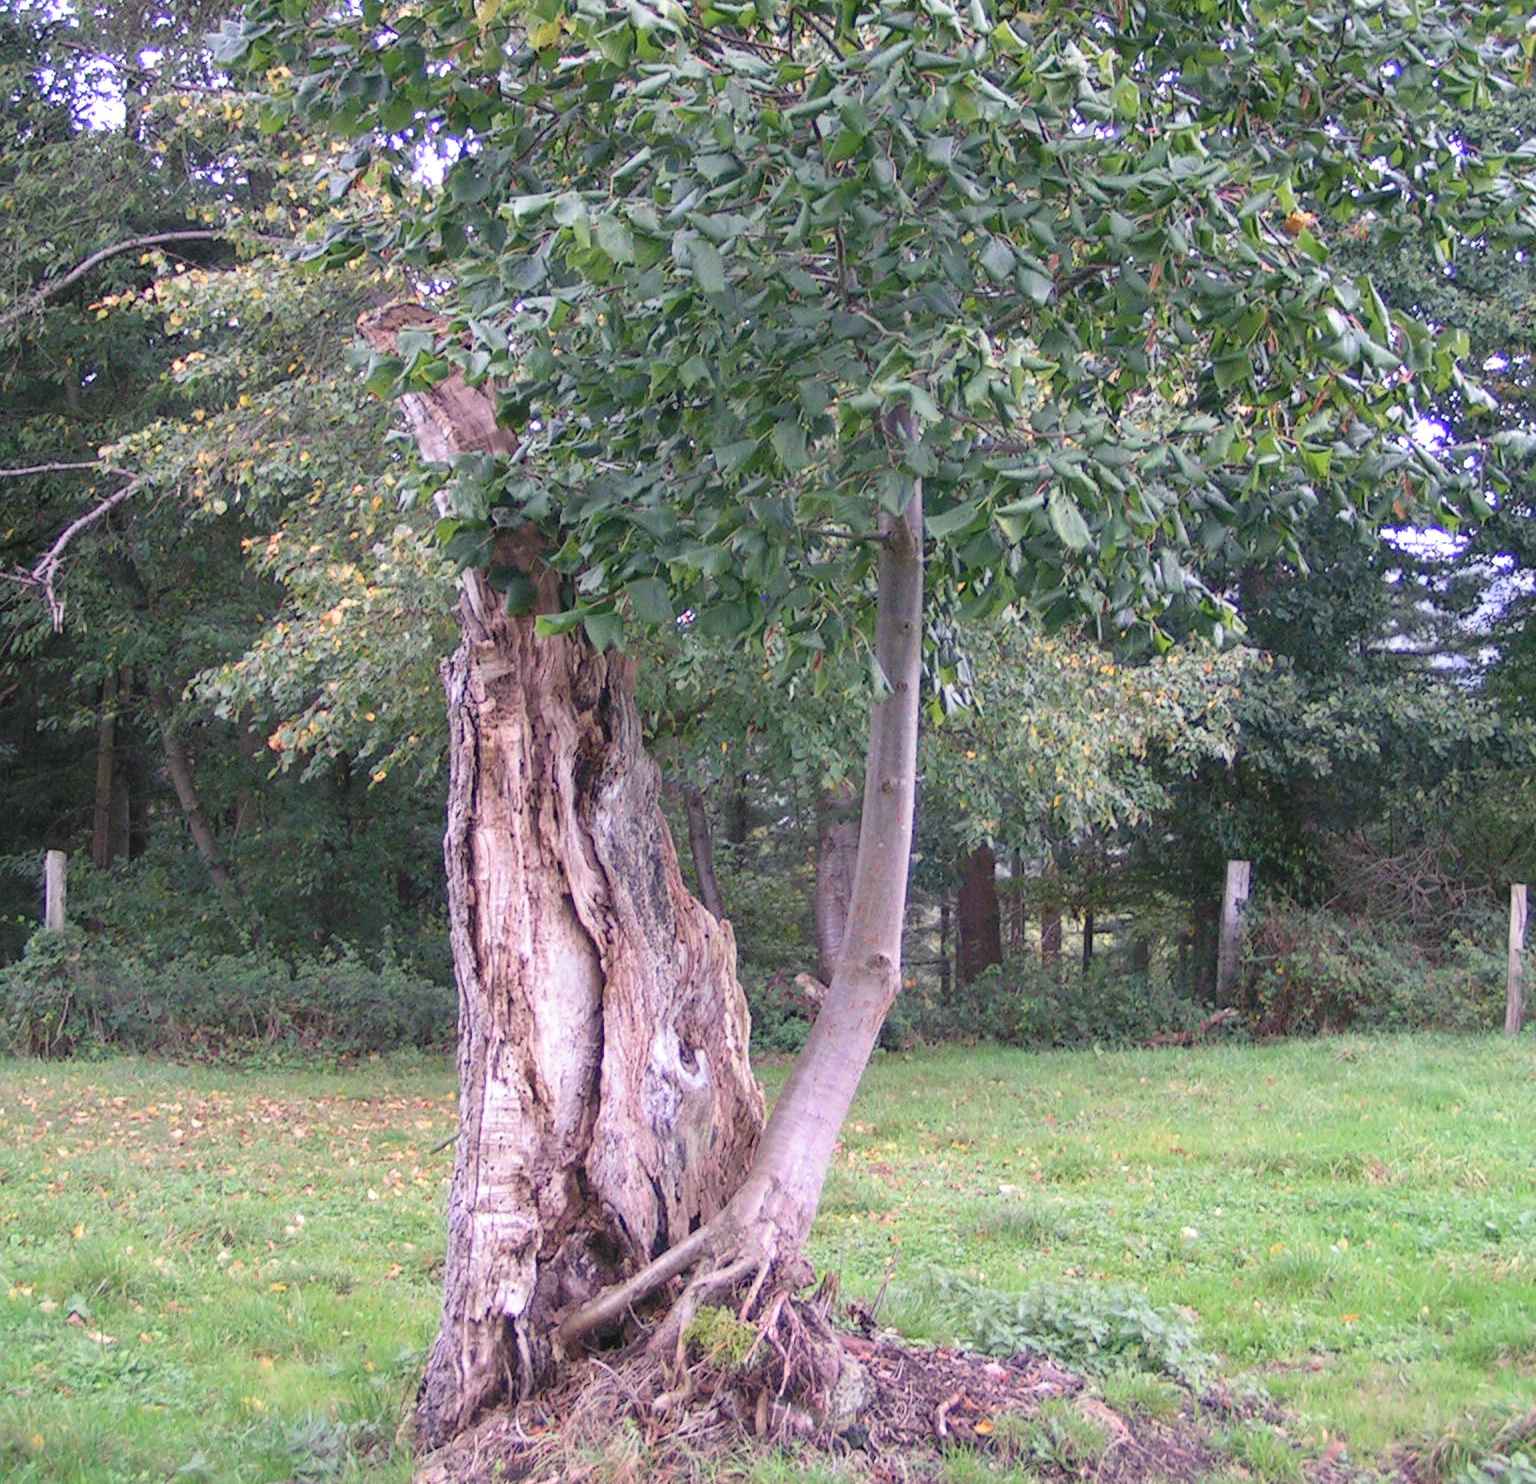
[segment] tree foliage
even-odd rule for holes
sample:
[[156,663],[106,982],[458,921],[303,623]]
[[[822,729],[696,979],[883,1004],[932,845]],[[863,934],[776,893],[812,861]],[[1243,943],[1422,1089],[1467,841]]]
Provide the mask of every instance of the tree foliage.
[[[1065,3],[1030,12],[946,4],[801,5],[381,4],[319,19],[300,0],[259,0],[223,35],[219,55],[281,77],[274,104],[352,139],[334,188],[376,194],[377,210],[314,243],[316,256],[388,253],[451,286],[459,341],[409,336],[372,384],[402,390],[444,376],[449,362],[504,386],[502,416],[526,433],[513,469],[468,461],[445,534],[460,561],[487,566],[494,532],[534,523],[568,582],[564,610],[540,621],[552,633],[582,626],[598,646],[621,642],[627,619],[663,623],[687,608],[706,634],[728,640],[771,625],[800,658],[867,639],[866,591],[877,511],[904,509],[916,478],[927,481],[936,592],[974,616],[1023,600],[1058,618],[1085,612],[1110,635],[1176,610],[1182,623],[1219,624],[1224,604],[1199,580],[1199,556],[1223,547],[1277,552],[1321,493],[1384,518],[1468,481],[1461,459],[1408,436],[1428,397],[1462,384],[1459,347],[1332,262],[1333,242],[1366,229],[1448,245],[1479,233],[1529,234],[1530,207],[1499,156],[1468,151],[1454,121],[1523,71],[1528,43],[1511,11],[1472,5],[1125,4],[1110,17]],[[893,408],[910,410],[910,435],[888,436]],[[447,166],[440,185],[420,166],[434,148]],[[526,589],[502,573],[514,607]]]

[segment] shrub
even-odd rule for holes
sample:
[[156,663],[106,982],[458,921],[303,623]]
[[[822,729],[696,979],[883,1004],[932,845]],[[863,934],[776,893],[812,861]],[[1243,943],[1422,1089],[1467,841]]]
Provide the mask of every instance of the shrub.
[[1275,906],[1251,917],[1244,940],[1243,1009],[1256,1030],[1264,1034],[1324,1033],[1345,1028],[1470,1031],[1487,1029],[1501,1022],[1505,963],[1488,945],[1502,941],[1496,923],[1474,919],[1441,944],[1427,945],[1415,941],[1404,928],[1287,905]]
[[64,1056],[102,1047],[201,1055],[265,1046],[326,1047],[344,1054],[443,1045],[452,1039],[457,1018],[454,990],[408,971],[386,951],[372,967],[351,950],[292,961],[258,950],[216,955],[182,954],[157,963],[127,955],[102,938],[72,928],[62,933],[37,932],[29,941],[22,960],[0,971],[0,1038],[19,1055]]
[[1200,1008],[1171,987],[1145,974],[1128,973],[1106,958],[1083,973],[1071,964],[1014,963],[988,968],[969,985],[956,985],[949,993],[904,994],[896,1004],[918,1035],[927,1040],[987,1040],[1038,1047],[1066,1047],[1102,1043],[1142,1043],[1159,1034],[1190,1029],[1203,1017]]
[[920,1327],[941,1337],[999,1356],[1028,1352],[1045,1355],[1069,1367],[1095,1373],[1120,1372],[1129,1367],[1193,1384],[1214,1365],[1211,1357],[1198,1348],[1195,1327],[1180,1315],[1156,1310],[1140,1290],[1087,1283],[1039,1283],[1018,1294],[990,1288],[946,1271],[934,1269],[892,1294],[897,1310],[918,1316]]

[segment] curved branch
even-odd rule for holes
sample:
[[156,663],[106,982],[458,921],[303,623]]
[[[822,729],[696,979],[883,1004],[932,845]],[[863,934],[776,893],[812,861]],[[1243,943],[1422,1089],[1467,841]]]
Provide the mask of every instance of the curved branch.
[[0,315],[0,331],[31,313],[105,261],[128,252],[143,251],[153,247],[183,242],[226,240],[231,235],[227,230],[214,228],[201,229],[186,229],[152,234],[122,241],[99,250],[56,279],[47,280],[29,296]]
[[0,468],[0,478],[16,478],[31,477],[55,473],[90,470],[99,470],[103,467],[98,459],[76,462],[54,462],[22,467]]
[[[98,521],[142,487],[147,476],[138,475],[68,525],[48,550],[28,572],[18,575],[18,579],[27,585],[40,587],[49,612],[54,632],[61,632],[63,624],[63,605],[56,595],[53,584],[63,553],[75,536]],[[34,471],[0,471],[4,473],[47,472],[53,469],[76,467],[92,468],[98,465],[81,465],[36,466]],[[124,474],[122,470],[106,469],[108,473]]]

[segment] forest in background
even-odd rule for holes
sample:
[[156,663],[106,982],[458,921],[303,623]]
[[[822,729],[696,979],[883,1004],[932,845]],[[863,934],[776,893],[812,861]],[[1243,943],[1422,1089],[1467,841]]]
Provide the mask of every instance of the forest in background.
[[[450,1041],[455,1024],[440,859],[447,737],[438,665],[452,644],[456,533],[439,525],[430,487],[355,346],[355,319],[408,290],[401,267],[357,257],[345,272],[319,271],[326,228],[370,192],[367,163],[329,140],[306,140],[211,60],[204,44],[225,6],[83,5],[69,21],[15,0],[0,8],[0,565],[0,810],[0,1009],[14,1045],[57,1052],[100,1041],[194,1052],[259,1041],[365,1049]],[[1532,489],[1520,474],[1496,504],[1475,499],[1430,531],[1396,524],[1390,487],[1374,514],[1387,539],[1320,502],[1305,519],[1303,564],[1275,542],[1267,560],[1213,542],[1189,577],[1234,603],[1244,629],[1218,649],[1168,626],[1159,645],[1117,643],[1055,614],[936,619],[930,635],[906,980],[886,1040],[966,1036],[1056,1044],[1184,1033],[1215,1009],[1215,920],[1226,859],[1251,859],[1257,892],[1239,1008],[1260,1033],[1366,1025],[1487,1027],[1502,1003],[1506,889],[1533,865]],[[732,922],[760,1044],[785,1051],[799,1043],[838,936],[856,838],[856,738],[872,684],[857,642],[829,645],[814,667],[790,673],[772,633],[743,640],[711,612],[636,639],[641,704],[673,831],[704,901]],[[1464,242],[1448,265],[1364,218],[1330,246],[1373,278],[1390,304],[1459,328],[1482,388],[1457,380],[1423,436],[1455,444],[1474,424],[1524,436],[1530,421],[1533,282],[1526,257]],[[38,937],[42,851],[70,852],[70,935]],[[1466,119],[1479,146],[1516,148],[1534,129],[1528,99],[1518,96]],[[80,515],[94,516],[50,565],[50,550]],[[763,703],[763,677],[784,670],[777,700]]]

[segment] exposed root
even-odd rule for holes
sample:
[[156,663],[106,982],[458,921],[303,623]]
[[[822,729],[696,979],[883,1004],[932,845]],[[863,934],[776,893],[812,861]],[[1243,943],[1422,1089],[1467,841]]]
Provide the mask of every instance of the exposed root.
[[[1097,1484],[1200,1484],[1225,1458],[1208,1428],[1229,1415],[1203,1396],[1185,1395],[1177,1415],[1156,1420],[1134,1413],[1121,1414],[1094,1395],[1085,1380],[1038,1356],[1020,1355],[1005,1361],[958,1351],[905,1345],[889,1334],[836,1334],[817,1300],[797,1300],[768,1280],[750,1351],[691,1347],[683,1377],[669,1375],[671,1357],[642,1345],[621,1356],[575,1360],[556,1388],[491,1417],[448,1449],[423,1461],[419,1484],[595,1484],[664,1479],[671,1484],[712,1484],[754,1476],[750,1448],[771,1447],[853,1484],[931,1484],[950,1476],[955,1453],[974,1453],[983,1470],[1020,1465],[1032,1421],[1046,1405],[1075,1412],[1096,1424],[1104,1443],[1056,1478],[1092,1479]],[[1303,1464],[1303,1484],[1358,1484],[1337,1466],[1315,1471]],[[755,1274],[742,1267],[738,1282],[750,1288]],[[724,1284],[723,1266],[701,1280]],[[734,1301],[722,1322],[736,1324]]]
[[616,1327],[633,1314],[635,1307],[712,1252],[712,1245],[717,1239],[718,1217],[678,1243],[624,1282],[610,1287],[566,1317],[557,1329],[554,1338],[557,1354],[568,1355],[588,1336]]

